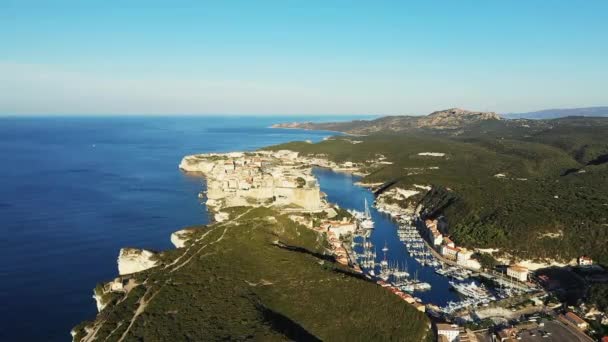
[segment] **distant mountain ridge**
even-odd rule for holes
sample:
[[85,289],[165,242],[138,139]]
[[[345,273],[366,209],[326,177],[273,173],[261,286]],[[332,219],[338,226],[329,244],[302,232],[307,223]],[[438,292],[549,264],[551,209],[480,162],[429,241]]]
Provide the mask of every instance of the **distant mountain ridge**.
[[596,107],[573,108],[559,109],[549,109],[531,112],[521,113],[513,113],[503,114],[502,117],[509,119],[551,119],[572,116],[581,116],[608,117],[608,106],[598,106]]
[[436,111],[426,116],[386,116],[371,120],[356,120],[348,122],[338,122],[318,123],[306,122],[300,123],[296,122],[275,124],[272,128],[292,128],[339,131],[354,134],[369,134],[383,131],[386,132],[397,132],[421,129],[444,130],[454,130],[481,122],[486,121],[499,121],[503,119],[495,112],[480,112],[470,111],[458,108],[451,108],[444,110]]

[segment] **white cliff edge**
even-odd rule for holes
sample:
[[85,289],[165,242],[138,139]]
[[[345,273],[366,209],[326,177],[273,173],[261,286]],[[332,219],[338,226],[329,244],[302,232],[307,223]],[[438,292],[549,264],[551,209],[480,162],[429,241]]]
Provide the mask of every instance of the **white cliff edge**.
[[103,298],[103,293],[98,293],[97,289],[98,288],[94,289],[93,299],[95,299],[98,312],[100,312],[106,307],[108,303],[104,303]]
[[118,259],[118,266],[119,274],[123,275],[140,272],[147,269],[157,266],[157,261],[152,259],[156,254],[148,250],[143,249],[129,248],[121,248]]
[[183,229],[172,233],[170,239],[173,245],[177,248],[181,248],[185,247],[185,243],[189,240],[193,231],[193,229]]

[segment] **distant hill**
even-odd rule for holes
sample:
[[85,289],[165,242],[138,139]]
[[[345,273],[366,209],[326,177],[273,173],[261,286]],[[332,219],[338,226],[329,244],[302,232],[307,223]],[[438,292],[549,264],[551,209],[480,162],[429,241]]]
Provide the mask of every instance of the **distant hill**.
[[[520,258],[537,260],[552,259],[568,262],[584,253],[603,265],[608,265],[608,144],[608,117],[590,117],[574,116],[543,120],[518,119],[514,120],[498,120],[492,113],[479,113],[456,110],[446,110],[422,117],[385,117],[370,121],[352,122],[350,126],[334,126],[350,133],[373,132],[356,138],[345,136],[334,137],[316,144],[294,142],[277,146],[272,149],[289,149],[305,154],[322,155],[337,162],[365,163],[382,154],[390,164],[380,163],[367,167],[361,183],[380,183],[391,182],[391,186],[419,193],[394,203],[403,204],[413,210],[422,209],[422,214],[432,218],[443,217],[447,223],[447,232],[457,245],[472,248],[495,248]],[[432,191],[420,193],[420,185],[428,185]],[[433,157],[428,152],[439,153]]]
[[523,113],[512,113],[501,115],[503,117],[509,119],[551,119],[572,116],[581,116],[608,117],[608,106],[600,106],[598,107],[575,108],[561,109],[550,109],[538,111]]
[[323,130],[330,130],[364,135],[381,132],[397,132],[412,131],[424,129],[433,130],[456,130],[485,121],[500,121],[501,117],[497,114],[493,112],[478,112],[470,111],[458,108],[453,108],[434,112],[426,116],[387,116],[372,120],[358,120],[347,122],[340,122],[318,123],[307,122],[301,123],[296,122],[290,123],[282,123],[273,125],[274,128],[293,128]]

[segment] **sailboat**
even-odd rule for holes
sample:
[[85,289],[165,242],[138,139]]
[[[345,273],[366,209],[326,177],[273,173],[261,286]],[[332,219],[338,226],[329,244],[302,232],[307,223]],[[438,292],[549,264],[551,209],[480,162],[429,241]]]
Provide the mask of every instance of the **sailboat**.
[[371,217],[371,213],[368,205],[366,197],[365,199],[365,211],[363,217],[363,218],[360,222],[360,226],[365,229],[373,229],[374,227],[374,223]]

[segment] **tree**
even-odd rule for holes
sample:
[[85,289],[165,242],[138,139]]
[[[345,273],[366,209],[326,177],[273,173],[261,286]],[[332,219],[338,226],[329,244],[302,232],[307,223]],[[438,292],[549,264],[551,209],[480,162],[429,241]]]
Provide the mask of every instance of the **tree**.
[[306,181],[305,179],[301,177],[297,177],[296,180],[297,186],[298,188],[302,188],[306,185]]

